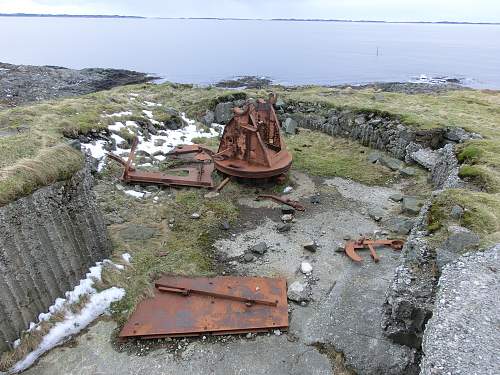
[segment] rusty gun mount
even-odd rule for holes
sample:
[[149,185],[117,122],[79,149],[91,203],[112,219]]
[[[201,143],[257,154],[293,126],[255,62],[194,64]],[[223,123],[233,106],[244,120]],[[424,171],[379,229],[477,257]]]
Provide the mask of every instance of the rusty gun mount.
[[215,168],[219,171],[227,175],[244,178],[257,179],[268,178],[283,175],[289,170],[292,162],[292,155],[288,152],[280,130],[280,125],[273,106],[276,102],[276,95],[271,94],[267,102],[261,99],[254,102],[249,102],[242,108],[233,108],[234,116],[226,126],[221,139],[218,151],[213,157]]

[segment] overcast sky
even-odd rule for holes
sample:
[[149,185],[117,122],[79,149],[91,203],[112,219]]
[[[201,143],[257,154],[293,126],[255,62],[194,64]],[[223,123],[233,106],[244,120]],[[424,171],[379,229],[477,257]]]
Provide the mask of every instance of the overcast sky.
[[443,20],[456,21],[491,22],[500,22],[500,0],[139,0],[0,0],[0,13],[56,13],[79,14],[112,14],[169,17],[218,17],[263,18],[308,18],[405,21],[439,21]]

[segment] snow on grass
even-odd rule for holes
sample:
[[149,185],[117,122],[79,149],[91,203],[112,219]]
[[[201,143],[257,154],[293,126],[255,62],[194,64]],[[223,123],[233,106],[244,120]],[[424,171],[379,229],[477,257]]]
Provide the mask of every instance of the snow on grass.
[[124,261],[130,264],[130,263],[132,256],[128,253],[123,253],[121,256]]
[[145,110],[142,111],[149,119],[153,119],[154,117],[152,111]]
[[142,198],[146,195],[145,194],[144,192],[138,192],[134,190],[125,190],[124,193],[138,199]]
[[[193,144],[192,140],[199,137],[203,137],[207,138],[216,137],[224,130],[223,126],[217,125],[217,130],[210,128],[208,132],[198,129],[195,121],[186,117],[185,113],[181,113],[180,115],[185,125],[182,129],[174,130],[167,129],[161,131],[161,135],[150,135],[147,141],[143,135],[142,128],[134,121],[116,122],[112,125],[108,125],[108,129],[113,133],[110,137],[114,139],[118,145],[125,141],[124,138],[114,133],[126,129],[132,134],[137,134],[139,141],[137,150],[145,151],[151,155],[156,154],[153,158],[161,162],[167,158],[163,155],[180,145],[188,145]],[[83,148],[99,161],[98,167],[98,171],[102,170],[105,164],[104,156],[108,152],[104,149],[108,142],[104,140],[98,140],[91,143],[82,143]],[[114,155],[121,156],[131,151],[117,147],[116,150],[111,151]],[[151,123],[161,124],[153,119],[153,112],[145,110],[143,111]],[[129,190],[127,194],[135,196],[137,198],[142,198],[144,193],[140,193]],[[155,142],[162,139],[164,143],[160,146],[155,145],[163,142]],[[136,194],[142,194],[140,197]]]
[[157,103],[146,101],[144,101],[144,105],[148,106],[149,107],[161,107],[162,105],[161,103]]
[[23,359],[14,365],[9,373],[18,373],[24,371],[29,367],[42,355],[53,348],[62,344],[85,328],[98,317],[108,311],[111,303],[121,300],[125,294],[125,290],[121,288],[113,287],[98,293],[92,294],[88,302],[82,310],[76,314],[68,312],[64,320],[54,325],[47,334],[43,337],[42,341],[36,349],[30,353]]
[[[94,320],[101,315],[107,312],[112,303],[120,300],[125,294],[124,289],[113,287],[99,292],[94,288],[95,283],[101,281],[102,270],[105,265],[109,265],[114,267],[119,270],[123,270],[125,266],[118,264],[106,259],[101,262],[97,262],[95,266],[91,267],[86,275],[73,290],[65,293],[65,298],[57,298],[53,304],[46,313],[41,313],[38,318],[38,323],[30,323],[28,331],[36,330],[40,330],[40,323],[47,321],[56,314],[63,313],[65,318],[54,325],[44,337],[38,347],[24,358],[13,366],[9,373],[17,373],[23,371],[33,364],[40,356],[49,350],[65,342],[72,336],[78,333],[85,328]],[[79,312],[72,312],[71,306],[81,301],[83,296],[89,296],[89,300]],[[21,340],[15,340],[15,347],[21,345]]]
[[121,111],[123,112],[119,112],[111,114],[104,114],[101,116],[110,118],[113,117],[118,117],[129,116],[133,114],[131,111]]

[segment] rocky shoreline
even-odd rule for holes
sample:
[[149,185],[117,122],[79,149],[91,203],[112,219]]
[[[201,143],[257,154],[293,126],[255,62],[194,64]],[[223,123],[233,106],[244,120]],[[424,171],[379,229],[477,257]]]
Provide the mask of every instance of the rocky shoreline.
[[155,78],[145,73],[118,69],[90,68],[79,70],[53,66],[37,66],[8,64],[0,62],[0,108],[16,106],[32,102],[87,94],[124,85],[148,82]]

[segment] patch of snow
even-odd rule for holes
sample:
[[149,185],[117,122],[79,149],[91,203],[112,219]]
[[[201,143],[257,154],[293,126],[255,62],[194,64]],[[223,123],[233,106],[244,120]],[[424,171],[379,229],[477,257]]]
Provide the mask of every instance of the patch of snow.
[[113,287],[92,295],[91,294],[90,300],[80,312],[75,314],[68,312],[64,320],[54,325],[48,333],[44,336],[42,341],[36,349],[28,354],[26,357],[14,365],[10,372],[17,373],[22,372],[29,367],[42,355],[53,348],[62,344],[85,328],[98,317],[108,311],[111,303],[121,300],[125,294],[125,290],[121,288]]
[[186,123],[189,125],[193,125],[195,124],[195,120],[192,120],[186,117],[186,115],[183,111],[180,115],[181,119]]
[[123,253],[121,256],[124,261],[128,263],[130,263],[130,261],[132,257],[129,253]]
[[154,119],[152,118],[154,117],[152,111],[145,110],[141,111],[150,119]]
[[8,71],[11,69],[4,68],[0,68],[0,71]]
[[85,150],[90,152],[91,156],[98,160],[102,159],[105,155],[106,154],[106,150],[104,148],[105,144],[106,146],[106,141],[102,140],[99,140],[94,143],[96,144],[88,143],[82,143],[81,145]]
[[156,159],[160,161],[162,161],[166,159],[166,157],[162,155],[158,155],[154,157]]
[[116,134],[111,134],[111,139],[112,137],[115,141],[117,145],[123,143],[121,142],[125,142],[125,139],[121,137]]
[[124,128],[126,126],[121,122],[115,122],[115,124],[107,126],[110,131],[117,131],[117,132]]
[[129,116],[133,114],[131,111],[121,111],[123,112],[119,112],[111,114],[107,114],[101,115],[104,117],[109,117],[107,118],[116,117]]
[[136,93],[129,93],[129,96],[133,97],[137,97],[140,95]]
[[125,190],[124,193],[133,197],[138,198],[142,198],[146,195],[145,194],[144,192],[138,192],[134,190]]
[[134,121],[126,121],[125,123],[127,127],[133,127],[137,128],[138,126],[138,124]]
[[144,101],[144,105],[148,106],[149,107],[161,107],[162,105],[161,103],[157,103],[146,101]]

